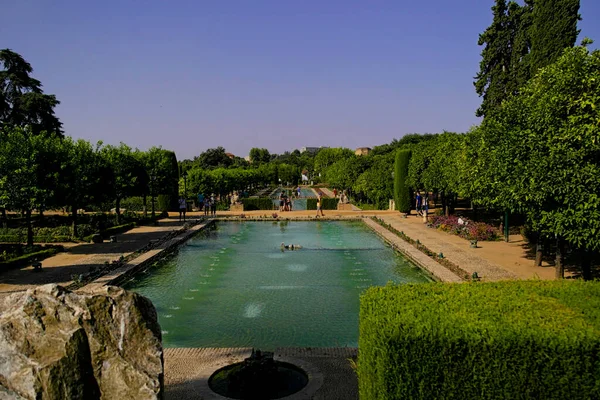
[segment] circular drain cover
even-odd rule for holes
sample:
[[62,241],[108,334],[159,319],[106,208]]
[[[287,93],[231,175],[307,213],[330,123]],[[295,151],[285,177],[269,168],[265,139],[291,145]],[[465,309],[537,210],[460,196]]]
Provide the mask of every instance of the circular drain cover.
[[210,389],[220,395],[235,399],[279,399],[293,394],[304,388],[308,382],[308,376],[303,370],[292,364],[279,361],[271,361],[268,368],[249,368],[245,361],[226,366],[214,372],[209,379],[209,385]]

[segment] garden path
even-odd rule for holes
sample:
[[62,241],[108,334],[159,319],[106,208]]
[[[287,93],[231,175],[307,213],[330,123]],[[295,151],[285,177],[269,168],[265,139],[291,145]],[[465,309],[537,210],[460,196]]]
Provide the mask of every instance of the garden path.
[[447,259],[458,265],[470,274],[477,272],[479,276],[486,280],[527,279],[541,279],[550,280],[554,279],[554,268],[547,263],[543,263],[541,268],[534,266],[534,261],[527,257],[527,246],[520,235],[511,235],[509,242],[499,241],[487,242],[479,242],[477,249],[470,248],[470,241],[448,233],[429,228],[424,224],[422,218],[412,215],[404,218],[398,213],[380,215],[384,221],[400,231],[404,231],[412,239],[417,240],[436,253],[442,252]]
[[91,267],[101,267],[108,261],[118,260],[121,255],[125,256],[147,245],[150,240],[159,239],[172,230],[181,228],[183,223],[175,219],[160,219],[158,226],[141,226],[119,235],[116,243],[105,242],[97,244],[81,244],[68,246],[65,251],[42,261],[43,269],[39,272],[34,272],[32,267],[28,266],[20,269],[11,269],[0,272],[0,298],[9,293],[26,290],[41,285],[49,283],[56,283],[67,287],[72,281],[71,276],[88,273]]

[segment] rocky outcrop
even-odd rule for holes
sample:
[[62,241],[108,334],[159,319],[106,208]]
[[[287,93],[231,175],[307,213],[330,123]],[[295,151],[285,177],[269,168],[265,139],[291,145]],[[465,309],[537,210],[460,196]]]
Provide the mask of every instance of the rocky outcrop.
[[55,285],[46,285],[25,292],[11,295],[0,302],[0,398],[55,399],[161,399],[163,392],[163,357],[160,328],[154,306],[147,298],[117,287],[105,287],[92,294],[78,294]]

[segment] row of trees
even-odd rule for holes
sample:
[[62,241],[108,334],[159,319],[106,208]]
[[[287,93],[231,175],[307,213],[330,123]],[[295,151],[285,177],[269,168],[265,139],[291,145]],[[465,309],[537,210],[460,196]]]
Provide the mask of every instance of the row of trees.
[[[466,134],[444,133],[412,146],[405,184],[411,188],[441,193],[443,204],[448,211],[457,196],[468,198],[476,205],[497,211],[523,214],[539,245],[551,239],[557,254],[557,275],[563,277],[562,249],[567,243],[581,264],[584,277],[589,278],[591,257],[600,250],[600,51],[591,52],[584,46],[569,49],[554,63],[540,69],[534,77],[514,95],[503,102],[479,125]],[[409,210],[401,200],[396,202],[404,213]],[[403,161],[399,158],[397,169]],[[407,198],[406,189],[401,189]]]
[[146,152],[132,149],[124,144],[117,146],[104,146],[100,143],[94,146],[90,142],[43,132],[37,135],[28,128],[6,127],[0,133],[2,144],[0,148],[0,204],[5,220],[7,209],[24,213],[28,230],[28,245],[33,243],[31,216],[33,210],[41,211],[65,207],[71,209],[73,235],[77,237],[77,211],[82,208],[94,207],[99,209],[108,202],[116,206],[117,222],[121,220],[120,203],[124,198],[132,196],[142,196],[145,204],[147,196],[167,194],[176,199],[178,187],[178,178],[177,161],[173,152],[154,147]]

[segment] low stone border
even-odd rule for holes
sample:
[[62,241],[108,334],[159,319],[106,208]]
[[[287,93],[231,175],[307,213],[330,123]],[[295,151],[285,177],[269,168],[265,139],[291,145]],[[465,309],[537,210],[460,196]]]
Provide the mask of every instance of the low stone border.
[[215,222],[213,219],[203,223],[198,223],[190,228],[161,244],[157,247],[147,251],[118,268],[105,275],[101,276],[90,283],[77,290],[86,291],[94,291],[105,285],[117,285],[121,284],[127,279],[134,275],[141,270],[145,268],[150,264],[170,253],[191,237],[210,225]]

